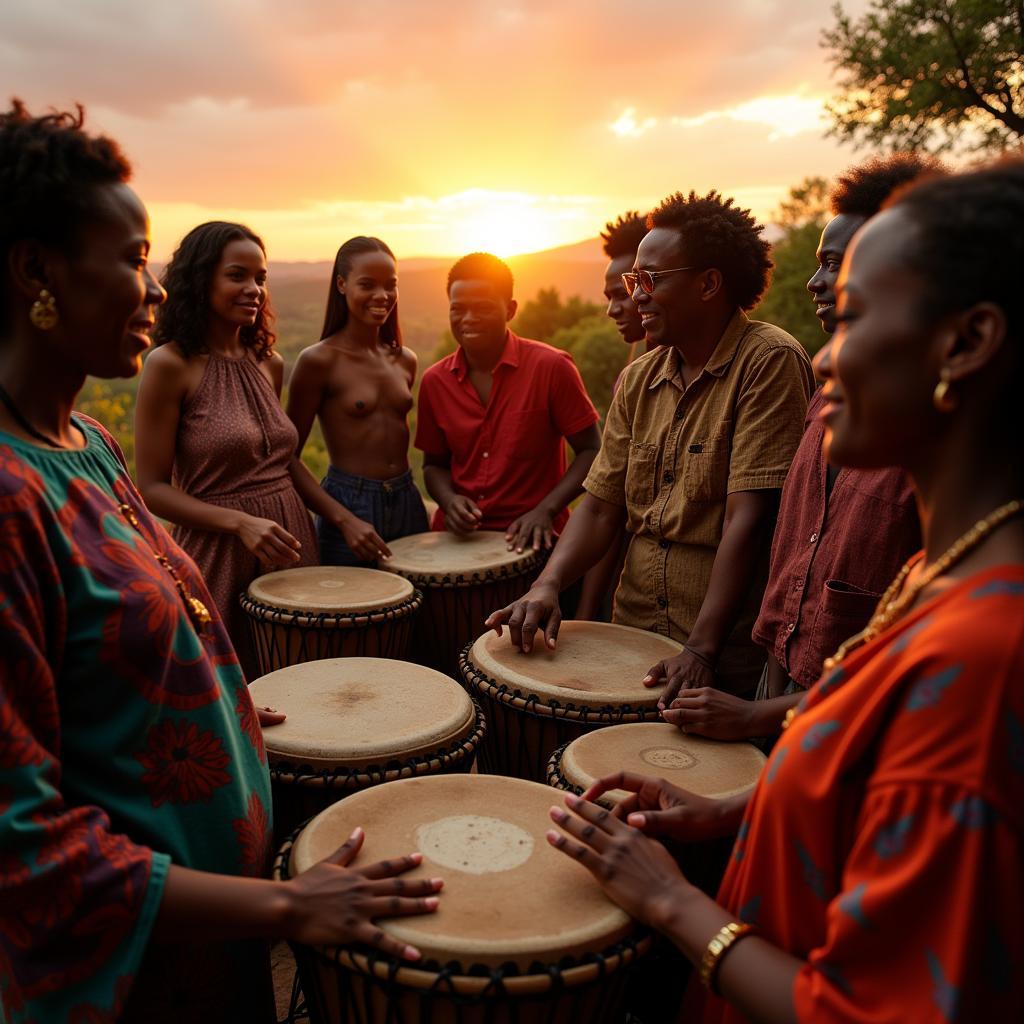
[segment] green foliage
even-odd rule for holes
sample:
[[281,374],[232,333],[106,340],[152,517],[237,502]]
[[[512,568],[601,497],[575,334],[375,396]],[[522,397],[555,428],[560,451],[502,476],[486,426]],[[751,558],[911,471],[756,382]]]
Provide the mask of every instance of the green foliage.
[[612,391],[615,380],[627,363],[630,348],[622,340],[617,328],[604,314],[586,316],[571,326],[561,328],[550,338],[550,343],[571,353],[578,368],[590,397],[603,420],[611,403]]
[[523,303],[511,325],[512,329],[521,336],[550,343],[553,337],[559,330],[570,327],[582,319],[603,313],[603,307],[574,295],[563,303],[556,287],[540,290],[535,298]]
[[844,92],[829,105],[835,136],[855,141],[939,152],[956,146],[1000,150],[1024,137],[1024,67],[1021,50],[1024,36],[1024,5],[1017,0],[872,0],[866,14],[854,20],[838,4],[832,9],[837,23],[823,33],[822,41],[839,76]]
[[809,177],[791,189],[788,198],[782,201],[775,220],[783,230],[783,237],[773,246],[772,257],[775,264],[771,285],[764,298],[751,314],[753,318],[775,324],[792,334],[812,356],[823,344],[826,339],[806,284],[817,266],[816,253],[822,231],[830,216],[828,201],[829,183],[821,177]]

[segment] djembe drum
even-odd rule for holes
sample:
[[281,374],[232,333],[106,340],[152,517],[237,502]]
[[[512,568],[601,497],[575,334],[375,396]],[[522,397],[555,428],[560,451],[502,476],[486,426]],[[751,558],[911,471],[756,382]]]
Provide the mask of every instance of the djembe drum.
[[414,964],[396,961],[371,949],[352,947],[316,948],[293,945],[312,1021],[317,1024],[505,1024],[533,1021],[598,1024],[622,1021],[626,968],[649,943],[623,911],[609,901],[583,866],[548,845],[550,788],[519,780],[473,775],[411,779],[360,792],[322,812],[280,851],[274,877],[285,880],[333,853],[358,825],[365,829],[366,840],[354,864],[365,864],[419,850],[424,862],[406,877],[443,877],[444,884],[437,913],[377,921],[380,928],[420,950],[424,958]]
[[405,658],[411,637],[413,620],[423,598],[408,581],[389,573],[358,567],[315,566],[276,571],[256,578],[239,600],[248,616],[261,671],[265,674],[290,665],[343,656]]
[[[666,722],[645,722],[611,727],[578,737],[554,752],[547,766],[548,783],[554,787],[580,795],[600,778],[620,770],[664,779],[674,785],[704,797],[719,799],[750,791],[760,777],[766,758],[758,748],[747,742],[723,742],[683,733]],[[690,881],[711,895],[717,892],[733,843],[732,836],[685,844],[670,844]],[[623,790],[612,790],[600,797],[601,804],[611,808],[627,795]]]
[[641,680],[656,662],[675,656],[683,649],[678,643],[655,633],[608,623],[565,621],[561,626],[555,651],[548,650],[540,634],[529,655],[512,646],[508,638],[488,631],[463,653],[459,667],[470,691],[480,702],[489,721],[489,734],[478,753],[482,771],[545,782],[547,761],[555,749],[585,733],[610,725],[657,720],[660,688],[646,689]]
[[485,619],[494,611],[511,603],[527,591],[546,559],[546,552],[525,551],[520,554],[507,550],[504,534],[492,531],[479,531],[466,537],[437,531],[404,537],[388,544],[393,555],[381,567],[410,581],[423,595],[423,607],[416,623],[410,658],[421,663],[457,677],[459,656],[463,647],[481,633]]
[[340,658],[298,664],[271,673],[251,683],[250,692],[256,706],[269,705],[288,715],[284,723],[266,728],[263,733],[271,773],[276,834],[283,837],[299,824],[351,792],[389,781],[426,774],[468,772],[485,727],[480,711],[462,687],[453,680],[433,670],[406,662],[371,658]]

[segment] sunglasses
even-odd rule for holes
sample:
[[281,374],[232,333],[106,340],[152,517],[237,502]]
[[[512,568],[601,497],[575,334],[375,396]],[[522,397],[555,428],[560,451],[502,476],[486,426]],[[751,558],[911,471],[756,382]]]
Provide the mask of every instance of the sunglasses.
[[656,271],[641,270],[622,274],[622,281],[629,294],[632,295],[638,284],[645,293],[652,294],[655,288],[656,280],[660,277],[673,273],[698,269],[702,269],[692,266]]

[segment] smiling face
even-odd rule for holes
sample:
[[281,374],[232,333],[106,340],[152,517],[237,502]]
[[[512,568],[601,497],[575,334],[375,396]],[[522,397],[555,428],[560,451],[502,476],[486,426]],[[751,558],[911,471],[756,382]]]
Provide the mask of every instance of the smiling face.
[[395,260],[383,251],[362,252],[353,257],[348,274],[337,279],[337,287],[345,299],[350,317],[354,320],[372,327],[381,328],[398,302],[398,284]]
[[452,282],[449,292],[449,317],[452,334],[460,345],[470,351],[491,352],[503,346],[507,331],[507,323],[515,316],[516,306],[515,300],[506,300],[492,282],[479,279],[460,279]]
[[81,228],[73,254],[56,254],[51,262],[52,288],[61,316],[52,340],[60,349],[60,358],[79,373],[106,379],[135,376],[141,369],[141,356],[150,346],[149,332],[154,324],[155,309],[167,296],[148,269],[149,223],[144,205],[126,184],[97,186],[92,209],[94,217]]
[[212,277],[209,294],[211,316],[233,327],[246,327],[254,325],[260,310],[266,299],[268,274],[266,257],[261,247],[250,239],[243,238],[230,241],[225,245]]
[[[632,296],[638,310],[648,343],[663,345],[677,343],[686,337],[689,328],[702,313],[700,293],[701,269],[695,268],[656,277],[654,291],[650,295],[637,284]],[[633,269],[655,273],[688,266],[692,261],[685,257],[678,232],[664,227],[655,227],[641,240]]]
[[839,278],[836,334],[814,359],[815,372],[825,381],[822,393],[826,401],[820,414],[827,427],[825,443],[828,460],[843,467],[872,468],[894,465],[908,466],[936,436],[941,416],[931,403],[940,360],[935,344],[941,324],[927,321],[928,295],[922,276],[910,269],[904,255],[917,230],[904,213],[897,209],[875,216],[848,249]]
[[816,255],[819,267],[806,285],[816,305],[816,315],[820,318],[823,330],[830,335],[835,331],[836,285],[844,255],[855,233],[865,222],[865,218],[858,215],[838,214],[824,228]]
[[615,324],[623,340],[629,344],[643,340],[645,333],[640,317],[639,310],[627,291],[622,279],[622,274],[632,270],[634,259],[632,255],[626,254],[612,259],[606,268],[604,294],[608,303],[606,314]]

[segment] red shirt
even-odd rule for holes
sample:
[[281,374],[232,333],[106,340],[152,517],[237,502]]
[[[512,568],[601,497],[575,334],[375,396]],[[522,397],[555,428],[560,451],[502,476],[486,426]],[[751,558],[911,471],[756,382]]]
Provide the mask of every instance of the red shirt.
[[809,403],[805,431],[785,481],[772,547],[769,580],[753,630],[753,640],[769,650],[796,683],[807,689],[820,677],[824,659],[834,654],[840,643],[866,626],[882,594],[907,559],[920,548],[921,538],[915,501],[909,478],[901,469],[840,470],[826,502],[826,464],[822,447],[826,427],[816,415],[824,403],[819,389]]
[[[509,331],[503,354],[493,372],[493,383],[487,406],[482,404],[469,378],[469,366],[461,348],[426,370],[419,391],[415,445],[427,455],[450,456],[454,490],[473,499],[484,514],[480,528],[503,531],[518,517],[536,507],[561,480],[567,468],[564,439],[595,424],[599,418],[570,354],[546,344],[523,338]],[[568,520],[568,509],[562,509],[553,523],[559,532]],[[431,523],[434,530],[444,529],[444,514],[439,509]]]

